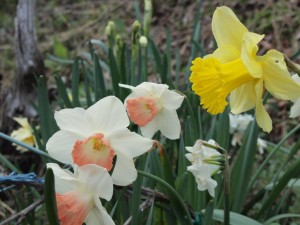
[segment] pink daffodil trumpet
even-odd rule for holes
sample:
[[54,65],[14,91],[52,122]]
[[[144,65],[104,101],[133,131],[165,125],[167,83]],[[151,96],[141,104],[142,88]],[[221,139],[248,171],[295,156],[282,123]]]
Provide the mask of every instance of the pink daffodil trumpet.
[[99,198],[102,198],[109,201],[111,199],[113,192],[113,182],[111,177],[105,168],[100,167],[96,165],[91,164],[80,167],[77,168],[74,174],[67,170],[62,169],[56,164],[48,162],[47,167],[52,169],[55,177],[55,186],[58,215],[61,225],[81,225],[84,223],[87,225],[113,225],[115,224],[104,207],[103,207]]
[[138,156],[144,153],[152,147],[153,141],[143,137],[127,129],[129,125],[129,120],[123,104],[119,99],[113,96],[109,96],[100,100],[86,110],[82,108],[66,109],[55,112],[55,119],[61,130],[55,133],[47,142],[46,147],[49,154],[54,158],[64,163],[71,164],[78,166],[82,166],[88,164],[94,164],[106,168],[109,172],[113,167],[113,158],[116,157],[116,161],[112,173],[112,177],[114,184],[124,186],[133,182],[137,176],[137,172],[134,163],[133,158]]
[[129,85],[121,84],[118,86],[130,89],[132,92],[125,100],[125,104],[130,119],[136,124],[140,126],[141,132],[143,136],[150,138],[159,130],[166,137],[173,140],[179,138],[181,129],[180,122],[176,111],[181,105],[185,97],[174,91],[169,90],[167,85],[148,82],[143,82],[143,83],[135,87]]

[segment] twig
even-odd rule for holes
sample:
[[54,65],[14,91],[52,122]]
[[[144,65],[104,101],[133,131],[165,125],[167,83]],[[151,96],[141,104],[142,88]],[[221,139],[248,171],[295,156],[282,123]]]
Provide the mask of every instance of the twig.
[[26,208],[19,212],[13,215],[7,219],[0,223],[0,225],[4,225],[9,224],[9,223],[17,218],[19,218],[16,224],[20,224],[26,217],[27,213],[28,214],[44,202],[44,199],[42,198],[33,203]]
[[[148,198],[139,206],[139,210],[143,212],[143,211],[151,206],[154,202],[154,196]],[[132,217],[131,215],[125,222],[123,225],[129,225],[131,223]]]

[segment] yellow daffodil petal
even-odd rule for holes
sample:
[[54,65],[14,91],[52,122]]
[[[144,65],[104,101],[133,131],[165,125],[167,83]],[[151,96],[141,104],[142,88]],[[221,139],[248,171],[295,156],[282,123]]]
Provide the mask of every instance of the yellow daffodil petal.
[[257,54],[258,48],[257,44],[263,39],[264,35],[260,35],[255,33],[250,32],[246,32],[245,34],[241,51],[241,57],[243,62],[245,66],[248,70],[251,75],[256,78],[260,78],[263,76],[263,72],[261,64],[257,59],[256,52]]
[[287,100],[294,100],[300,97],[300,84],[294,81],[290,75],[287,68],[284,58],[283,54],[275,50],[271,50],[266,53],[262,58],[262,64],[264,72],[264,83],[267,90],[274,96],[280,99]]
[[263,130],[264,131],[269,133],[272,129],[272,121],[269,115],[263,105],[262,102],[263,88],[264,90],[263,84],[263,80],[261,79],[256,83],[255,88],[255,90],[257,99],[256,104],[256,111],[255,109],[257,123]]
[[216,40],[218,47],[226,46],[230,46],[237,49],[239,51],[241,50],[244,33],[248,31],[246,27],[242,24],[236,16],[231,9],[225,6],[222,6],[217,8],[214,13],[212,21],[212,31]]
[[229,45],[223,45],[215,50],[212,54],[205,56],[205,58],[216,58],[222,63],[226,63],[234,60],[240,57],[240,51],[237,49]]
[[231,92],[230,97],[230,104],[231,112],[234,114],[236,114],[244,112],[249,110],[255,107],[256,103],[256,99],[255,88],[256,79],[245,84]]

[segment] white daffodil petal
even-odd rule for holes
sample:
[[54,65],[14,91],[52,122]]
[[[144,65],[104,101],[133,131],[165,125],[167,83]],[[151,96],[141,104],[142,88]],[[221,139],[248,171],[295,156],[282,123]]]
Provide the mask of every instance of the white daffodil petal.
[[54,116],[57,124],[60,128],[62,130],[70,131],[84,136],[92,134],[91,133],[91,127],[88,125],[90,124],[86,117],[86,113],[84,109],[82,108],[75,108],[71,109],[64,109],[55,112]]
[[180,137],[181,128],[179,119],[177,114],[176,111],[171,111],[167,109],[162,109],[155,120],[157,120],[157,125],[158,123],[162,134],[166,137],[172,140],[177,139]]
[[46,150],[48,151],[49,155],[61,162],[69,164],[72,164],[73,160],[72,159],[71,153],[75,144],[77,140],[81,140],[85,138],[77,134],[67,131],[63,130],[59,130],[61,131],[56,132],[48,141],[46,145]]
[[86,185],[90,190],[92,192],[97,196],[106,199],[108,202],[111,198],[113,193],[113,182],[109,174],[106,169],[97,165],[93,164],[88,164],[78,168],[77,178],[86,184]]
[[171,91],[167,89],[162,93],[161,98],[161,100],[164,108],[166,108],[170,110],[177,110],[181,105],[184,99],[184,96],[183,96],[178,93],[174,91]]
[[130,123],[127,115],[126,110],[122,102],[117,98],[113,96],[109,96],[100,100],[96,103],[87,109],[88,116],[92,118],[95,132],[96,131],[105,133],[106,132],[110,133],[111,131],[122,128],[126,128],[129,124]]
[[144,127],[140,127],[142,135],[147,138],[152,138],[154,135],[159,129],[159,127],[157,119],[156,118],[151,121],[145,126]]
[[100,200],[97,198],[95,198],[95,204],[94,206],[87,216],[87,217],[85,220],[86,225],[113,225],[115,224],[112,219],[109,215],[106,210],[101,204]]
[[137,172],[134,164],[133,159],[121,153],[117,153],[117,159],[116,163],[112,176],[114,184],[121,186],[126,186],[134,182],[137,176]]
[[113,149],[124,154],[129,155],[133,158],[138,156],[144,153],[149,150],[152,146],[153,145],[153,141],[147,138],[145,138],[125,128],[125,129],[115,131],[109,135],[109,141]]
[[60,194],[65,194],[63,193],[69,192],[76,188],[79,184],[79,181],[68,171],[60,168],[58,164],[52,163],[47,163],[47,168],[51,168],[54,174],[55,178],[55,191]]

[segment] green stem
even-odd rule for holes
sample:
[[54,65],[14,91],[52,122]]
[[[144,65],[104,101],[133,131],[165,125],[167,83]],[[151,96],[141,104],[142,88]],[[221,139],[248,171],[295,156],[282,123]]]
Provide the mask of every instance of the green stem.
[[228,155],[226,151],[225,154],[225,161],[224,178],[224,225],[230,225],[230,168],[228,160]]
[[295,128],[290,131],[277,145],[270,153],[260,166],[257,171],[255,175],[253,177],[251,181],[249,187],[248,185],[248,190],[250,190],[257,178],[260,174],[273,155],[279,150],[281,145],[288,139],[300,128],[300,124],[298,124]]
[[15,139],[1,132],[0,133],[0,138],[2,138],[6,140],[16,144],[29,150],[35,153],[46,157],[56,162],[57,162],[61,163],[60,162],[53,158],[48,154],[41,150],[26,144]]
[[170,192],[178,201],[183,208],[187,217],[188,223],[190,225],[192,225],[192,219],[189,211],[186,205],[181,197],[175,189],[165,181],[158,177],[148,173],[138,170],[137,169],[138,174],[151,179],[154,180],[162,185],[170,191]]

